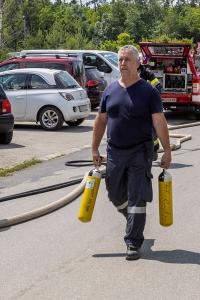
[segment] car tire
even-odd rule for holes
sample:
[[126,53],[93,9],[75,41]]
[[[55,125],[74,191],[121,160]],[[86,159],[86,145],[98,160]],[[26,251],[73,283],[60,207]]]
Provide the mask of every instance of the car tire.
[[39,115],[39,122],[43,129],[50,131],[55,131],[61,129],[61,128],[63,124],[63,117],[61,113],[57,108],[50,106],[49,106],[42,109]]
[[12,140],[13,134],[13,130],[12,132],[8,132],[6,133],[0,134],[0,143],[3,144],[9,144]]
[[195,116],[196,120],[200,120],[200,110],[198,110],[195,112]]
[[77,126],[81,124],[82,122],[83,124],[84,118],[80,119],[79,119],[71,121],[66,121],[66,124],[71,127]]

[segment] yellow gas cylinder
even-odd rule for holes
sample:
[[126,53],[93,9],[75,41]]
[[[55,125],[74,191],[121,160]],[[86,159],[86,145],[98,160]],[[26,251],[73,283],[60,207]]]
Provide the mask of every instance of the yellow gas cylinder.
[[173,213],[172,194],[172,177],[170,173],[164,169],[163,170],[159,176],[158,178],[159,186],[159,208],[160,224],[163,226],[169,226],[173,224]]
[[78,215],[78,219],[83,222],[90,222],[92,217],[93,212],[98,191],[101,179],[101,172],[97,169],[95,169],[90,171],[86,180],[86,183],[85,188],[83,194],[82,200],[80,206]]

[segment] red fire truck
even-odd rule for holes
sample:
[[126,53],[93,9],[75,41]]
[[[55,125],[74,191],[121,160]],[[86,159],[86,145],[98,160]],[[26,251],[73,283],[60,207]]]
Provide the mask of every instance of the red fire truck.
[[161,94],[164,109],[169,109],[186,108],[194,111],[197,119],[200,119],[200,77],[195,66],[195,54],[191,48],[191,44],[187,43],[169,43],[139,42],[143,60],[143,64],[147,64],[148,67],[160,81],[162,89]]

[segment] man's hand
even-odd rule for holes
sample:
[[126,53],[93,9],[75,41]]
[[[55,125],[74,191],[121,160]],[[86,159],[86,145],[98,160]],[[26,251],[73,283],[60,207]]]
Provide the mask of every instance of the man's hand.
[[171,161],[171,150],[167,151],[166,150],[162,156],[161,160],[160,167],[164,169],[168,169],[170,167]]
[[93,163],[95,167],[99,167],[101,165],[102,159],[99,153],[98,149],[103,136],[106,128],[107,120],[107,113],[98,113],[95,120],[94,125],[93,133],[92,148]]
[[155,129],[159,139],[163,147],[164,151],[164,153],[161,159],[160,167],[166,169],[167,169],[170,167],[171,159],[171,150],[170,145],[169,134],[167,126],[167,123],[165,118],[164,113],[155,113],[153,114],[152,115],[153,125]]
[[93,159],[93,163],[95,167],[96,168],[101,166],[102,158],[100,155],[100,154],[98,150],[94,151],[93,149],[92,153]]

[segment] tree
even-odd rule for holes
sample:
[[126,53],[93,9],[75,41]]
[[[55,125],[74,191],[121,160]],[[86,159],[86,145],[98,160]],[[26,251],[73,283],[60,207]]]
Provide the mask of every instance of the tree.
[[3,10],[2,51],[16,51],[26,47],[32,48],[39,47],[55,48],[62,47],[78,48],[83,47],[88,48],[93,47],[95,48],[110,49],[116,52],[120,44],[138,42],[144,39],[158,40],[161,37],[181,40],[182,38],[196,41],[200,41],[200,11],[199,0],[112,0],[109,2],[105,0],[94,0],[85,2],[78,0],[64,1],[58,0],[53,2],[49,0],[0,0],[4,2]]
[[147,1],[143,1],[143,5],[139,0],[137,4],[130,4],[127,13],[127,17],[125,25],[126,25],[125,30],[133,36],[135,41],[138,43],[141,39],[146,38],[151,38],[154,34],[154,32],[159,31],[158,28],[160,28],[160,23],[161,21],[164,17],[164,11],[165,9],[163,5],[162,1],[155,0],[151,0]]
[[22,12],[20,8],[21,8],[22,1],[12,0],[7,0],[4,5],[3,21],[2,40],[3,47],[10,49],[17,50],[19,41],[24,39],[24,23],[23,16]]
[[110,10],[106,11],[104,11],[102,15],[101,20],[96,23],[95,29],[95,33],[97,36],[100,42],[103,42],[107,40],[114,40],[118,37],[116,36],[122,32],[123,32],[126,18],[125,8],[124,4],[122,0],[116,0],[118,1],[112,3],[110,6]]
[[133,45],[137,47],[138,47],[137,43],[136,45],[133,39],[131,39],[130,35],[128,33],[124,32],[117,36],[117,40],[113,41],[109,40],[110,41],[106,41],[100,45],[100,49],[104,50],[117,52],[119,49],[121,47],[125,45]]
[[197,7],[183,6],[180,11],[177,15],[177,11],[172,8],[169,9],[164,20],[163,25],[162,23],[163,34],[165,34],[171,38],[175,38],[179,39],[179,40],[188,38],[189,39],[193,39],[195,42],[200,40],[200,7]]
[[95,48],[93,43],[87,39],[87,38],[80,29],[79,29],[75,35],[69,35],[66,39],[63,45],[63,48],[70,49],[91,49]]
[[193,38],[194,42],[196,42],[200,41],[200,7],[196,8],[192,7],[186,7],[180,16],[179,21],[179,29],[180,35],[184,38]]

